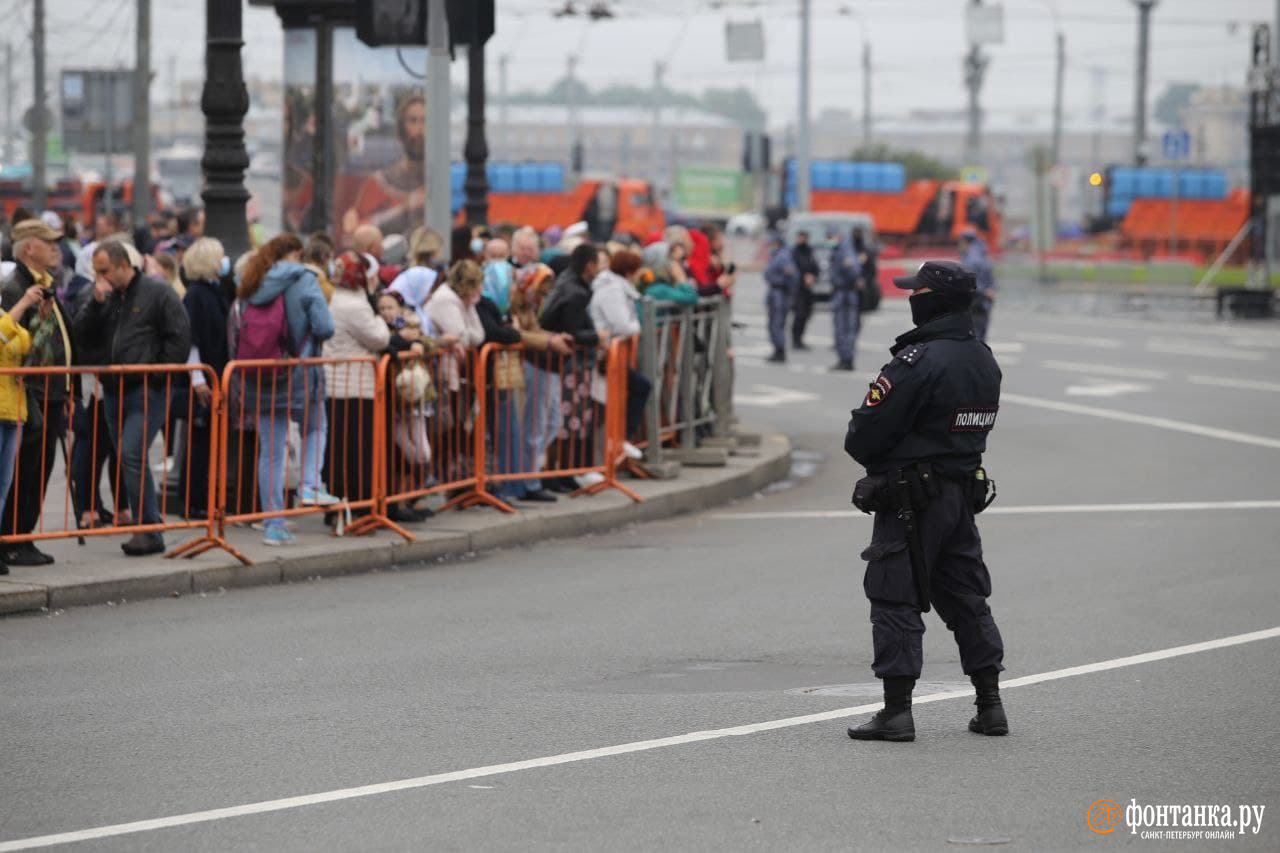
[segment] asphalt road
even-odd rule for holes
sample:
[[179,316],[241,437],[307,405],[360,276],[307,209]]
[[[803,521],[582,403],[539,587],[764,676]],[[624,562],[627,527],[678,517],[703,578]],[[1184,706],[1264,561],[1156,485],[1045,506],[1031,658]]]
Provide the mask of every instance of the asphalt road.
[[[848,493],[859,472],[841,451],[844,424],[907,318],[904,302],[888,302],[863,331],[856,375],[828,375],[830,322],[820,312],[810,338],[815,348],[781,367],[765,364],[759,282],[746,282],[737,300],[739,416],[785,430],[798,450],[792,479],[767,493],[717,511],[430,568],[0,620],[0,844],[89,829],[65,850],[486,850],[491,849],[940,850],[984,842],[1021,850],[1074,850],[1169,844],[1187,849],[1280,849],[1280,630],[1280,609],[1277,522],[1280,494],[1280,326],[1211,323],[1196,312],[1126,310],[1033,291],[996,308],[992,342],[1005,370],[1004,401],[987,460],[1001,497],[981,522],[996,591],[991,602],[1008,647],[1005,699],[1013,731],[1003,740],[968,734],[969,692],[947,630],[929,615],[915,744],[851,743],[843,730],[878,702],[858,553],[870,536],[869,520],[849,513]],[[1229,841],[1145,841],[1122,821],[1109,835],[1090,830],[1085,815],[1097,799],[1145,805],[1265,806],[1260,828]]]

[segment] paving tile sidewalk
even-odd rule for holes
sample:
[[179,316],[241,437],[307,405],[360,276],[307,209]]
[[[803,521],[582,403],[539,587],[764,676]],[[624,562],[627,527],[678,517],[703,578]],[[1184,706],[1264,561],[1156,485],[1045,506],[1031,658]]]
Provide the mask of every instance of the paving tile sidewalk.
[[[228,531],[231,542],[255,563],[246,567],[218,548],[192,559],[128,558],[118,548],[124,536],[89,537],[82,547],[73,539],[43,541],[39,546],[57,559],[53,565],[40,567],[11,566],[10,575],[0,578],[0,615],[149,598],[186,595],[231,587],[269,584],[427,564],[437,560],[543,540],[605,531],[630,523],[679,515],[746,496],[786,476],[790,467],[790,444],[783,435],[764,433],[759,446],[730,456],[727,467],[684,467],[676,479],[627,481],[646,501],[637,505],[617,491],[573,499],[563,498],[555,504],[520,504],[516,516],[485,508],[445,512],[423,523],[405,526],[417,537],[413,543],[388,530],[357,537],[331,537],[318,516],[297,519],[297,546],[273,549],[261,543],[261,533],[244,528]],[[171,548],[197,535],[181,530],[165,537]]]

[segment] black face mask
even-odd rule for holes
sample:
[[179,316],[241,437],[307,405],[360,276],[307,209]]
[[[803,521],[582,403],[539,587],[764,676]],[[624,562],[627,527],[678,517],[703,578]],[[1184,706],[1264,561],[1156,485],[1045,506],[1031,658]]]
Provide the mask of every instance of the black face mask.
[[909,298],[913,322],[917,327],[946,314],[960,311],[967,307],[970,298],[932,291],[912,294]]

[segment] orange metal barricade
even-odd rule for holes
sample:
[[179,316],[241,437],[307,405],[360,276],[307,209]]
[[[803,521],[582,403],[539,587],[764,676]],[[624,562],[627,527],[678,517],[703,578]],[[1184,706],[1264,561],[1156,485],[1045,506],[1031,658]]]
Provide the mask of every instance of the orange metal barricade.
[[[385,526],[412,541],[412,535],[386,517],[385,443],[388,430],[385,387],[386,365],[382,357],[372,356],[353,358],[315,358],[229,362],[222,377],[227,399],[220,422],[217,531],[224,537],[226,524],[268,523],[304,515],[333,514],[337,524],[350,513],[357,517],[342,532],[356,536]],[[290,489],[288,455],[296,426],[297,482]],[[313,492],[331,492],[336,502],[307,500],[308,483]],[[296,506],[289,507],[286,500],[290,491],[296,492]]]
[[[216,534],[214,421],[221,404],[220,384],[212,369],[204,365],[137,365],[133,366],[0,368],[0,375],[19,379],[19,393],[27,395],[28,413],[13,461],[13,496],[17,498],[4,508],[4,528],[12,532],[0,536],[2,545],[51,540],[132,534],[161,534],[168,531],[199,530],[204,534],[169,551],[166,557],[193,556],[226,544]],[[63,464],[62,499],[51,506],[49,485],[59,454]],[[199,374],[210,391],[207,410],[188,389],[193,374]],[[161,436],[165,450],[160,467],[164,478],[156,482],[150,447]],[[148,485],[153,493],[158,520],[146,522]],[[167,460],[178,446],[184,450],[182,467],[172,471]],[[66,392],[66,403],[50,403],[51,391]],[[137,475],[125,471],[131,457],[137,465]],[[104,466],[111,486],[102,489]],[[202,488],[198,485],[201,474],[208,475]],[[15,532],[26,525],[33,529],[24,533]]]
[[[451,502],[451,506],[489,505],[506,512],[516,512],[501,496],[502,484],[597,474],[601,479],[576,490],[571,494],[592,494],[613,487],[639,503],[644,499],[619,481],[625,428],[627,371],[632,355],[633,341],[613,341],[602,372],[596,348],[580,348],[569,357],[550,353],[528,354],[522,345],[488,344],[481,349],[476,367],[479,380],[477,429],[474,437],[475,482]],[[512,369],[500,364],[499,359],[522,355],[535,357],[540,368],[522,373],[529,379],[519,387],[499,387],[510,383],[499,380]],[[527,431],[535,423],[544,432],[555,431],[545,449],[545,464],[534,450]]]
[[381,497],[384,517],[389,511],[390,505],[411,502],[433,494],[457,495],[445,507],[462,506],[462,496],[473,492],[476,484],[473,435],[477,425],[475,401],[478,389],[475,368],[477,353],[469,351],[461,355],[442,350],[425,357],[406,352],[397,357],[384,357],[381,366],[383,373],[382,384],[389,400],[386,451],[387,488]]

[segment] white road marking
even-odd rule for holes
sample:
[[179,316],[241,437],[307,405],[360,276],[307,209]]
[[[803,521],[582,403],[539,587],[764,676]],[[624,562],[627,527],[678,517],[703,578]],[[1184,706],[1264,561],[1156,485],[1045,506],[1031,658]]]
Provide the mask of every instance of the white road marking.
[[1280,349],[1280,338],[1257,338],[1237,337],[1229,340],[1229,343],[1233,346],[1246,348]]
[[1123,342],[1117,339],[1079,336],[1070,334],[1025,332],[1014,333],[1018,339],[1033,342],[1108,349],[1114,349],[1124,347]]
[[1169,374],[1165,371],[1078,362],[1053,360],[1046,360],[1041,363],[1044,368],[1059,371],[1090,375],[1111,376],[1139,379],[1162,380],[1169,378]]
[[1013,403],[1067,413],[1083,415],[1152,427],[1273,449],[1280,449],[1280,439],[1221,429],[1160,417],[1147,416],[1098,407],[1038,398],[1018,394],[1002,393],[1000,398],[1002,403]]
[[1274,392],[1280,393],[1280,383],[1269,382],[1220,376],[1191,375],[1186,378],[1189,383],[1203,385],[1229,387],[1238,389]]
[[993,353],[997,355],[1021,353],[1025,351],[1025,345],[1017,342],[988,342],[988,345]]
[[[1280,500],[1255,500],[1248,501],[1153,503],[1079,504],[1008,506],[995,505],[985,511],[982,516],[1103,513],[1166,512],[1280,509]],[[872,519],[868,515],[855,510],[822,511],[740,512],[713,513],[707,517],[713,520],[730,521],[856,519]]]
[[[738,726],[716,729],[469,769],[196,812],[0,842],[0,853],[12,852],[139,833],[342,801],[530,770],[759,733],[843,719],[880,710],[882,702],[867,704]],[[1280,626],[1262,630],[1009,679],[1000,685],[1006,690],[1150,663],[1280,637]],[[973,697],[971,689],[926,694],[912,699],[916,705]]]
[[1065,394],[1069,396],[1113,397],[1149,391],[1151,386],[1143,384],[1126,382],[1102,382],[1093,384],[1077,385],[1070,385],[1065,388]]
[[1267,353],[1244,350],[1233,350],[1222,346],[1188,344],[1181,342],[1157,338],[1153,338],[1146,344],[1146,351],[1154,353],[1191,356],[1202,358],[1243,361],[1264,361],[1267,357]]
[[757,384],[752,386],[753,393],[739,393],[734,395],[734,405],[756,406],[774,408],[795,403],[812,402],[820,399],[818,394],[770,385]]

